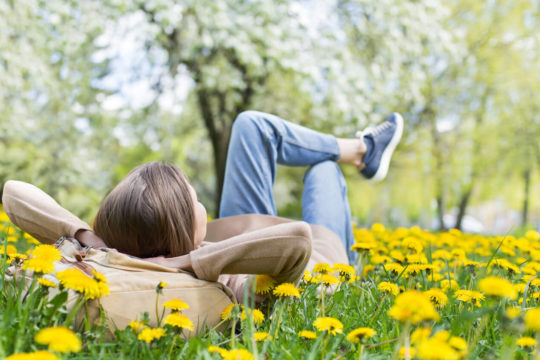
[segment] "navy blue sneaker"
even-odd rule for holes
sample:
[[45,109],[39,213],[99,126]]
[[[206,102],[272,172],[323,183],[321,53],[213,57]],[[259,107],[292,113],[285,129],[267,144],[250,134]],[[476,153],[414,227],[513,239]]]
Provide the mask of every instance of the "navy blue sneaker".
[[363,161],[365,167],[360,171],[363,176],[372,181],[376,182],[381,181],[386,177],[393,152],[401,138],[403,130],[403,119],[399,113],[393,113],[381,124],[374,128],[369,128],[356,134],[363,138],[367,148]]

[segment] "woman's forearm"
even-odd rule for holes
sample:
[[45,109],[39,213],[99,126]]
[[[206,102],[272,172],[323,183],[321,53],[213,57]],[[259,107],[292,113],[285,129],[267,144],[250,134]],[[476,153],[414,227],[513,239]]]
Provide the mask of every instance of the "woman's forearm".
[[9,180],[4,186],[2,202],[6,213],[12,222],[26,232],[33,236],[41,242],[49,244],[54,244],[61,236],[75,236],[76,233],[82,230],[91,230],[90,226],[57,203],[53,198],[35,186],[24,182]]
[[80,229],[82,230],[77,231],[74,236],[82,245],[91,247],[96,248],[107,247],[107,244],[99,237],[92,231],[84,229]]
[[176,257],[172,257],[168,258],[163,256],[154,257],[150,258],[144,258],[144,260],[163,266],[179,270],[190,271],[188,272],[193,272],[191,261],[189,254],[188,255],[184,255]]

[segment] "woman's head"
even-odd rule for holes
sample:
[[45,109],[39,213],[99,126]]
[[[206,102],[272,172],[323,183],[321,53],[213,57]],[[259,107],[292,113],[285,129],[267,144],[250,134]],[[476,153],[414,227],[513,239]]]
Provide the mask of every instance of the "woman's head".
[[140,257],[149,257],[162,255],[171,256],[177,256],[187,254],[197,246],[205,235],[206,215],[204,208],[197,200],[195,192],[182,173],[177,167],[157,162],[152,162],[135,168],[107,195],[100,208],[94,221],[94,231],[109,246],[125,253]]

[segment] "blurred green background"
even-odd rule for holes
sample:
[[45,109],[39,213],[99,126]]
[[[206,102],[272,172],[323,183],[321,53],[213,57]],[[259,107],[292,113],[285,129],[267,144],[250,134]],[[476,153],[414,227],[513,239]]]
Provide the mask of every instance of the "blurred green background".
[[[376,124],[392,111],[401,112],[406,120],[404,139],[396,151],[387,181],[374,185],[362,180],[353,168],[343,168],[347,177],[353,215],[360,226],[378,222],[394,226],[417,224],[429,228],[456,227],[471,231],[503,233],[525,226],[540,226],[540,185],[537,167],[540,163],[540,45],[540,0],[373,1],[365,0],[278,1],[274,0],[105,0],[101,1],[35,0],[0,0],[0,185],[10,178],[33,182],[86,221],[91,221],[103,197],[132,167],[154,159],[175,163],[186,173],[211,215],[215,213],[231,126],[238,113],[249,108],[273,113],[292,121],[341,136],[352,137],[356,130]],[[305,169],[280,168],[274,192],[281,216],[300,217],[301,177]]]

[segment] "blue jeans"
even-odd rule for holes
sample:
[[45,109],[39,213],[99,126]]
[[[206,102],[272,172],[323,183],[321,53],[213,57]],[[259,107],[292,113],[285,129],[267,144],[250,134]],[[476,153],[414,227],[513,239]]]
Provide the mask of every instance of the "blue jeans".
[[354,263],[356,255],[350,248],[354,242],[346,183],[342,173],[335,161],[341,156],[335,136],[322,133],[291,123],[273,115],[254,111],[247,111],[239,114],[233,125],[227,158],[224,183],[219,214],[220,218],[229,216],[252,213],[272,215],[277,215],[272,189],[276,172],[276,164],[295,166],[304,166],[311,165],[303,177],[304,186],[302,198],[302,220],[308,223],[324,226],[338,235],[347,251],[350,263]]

